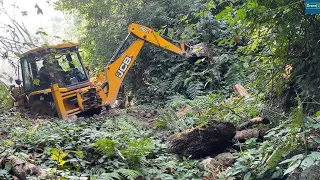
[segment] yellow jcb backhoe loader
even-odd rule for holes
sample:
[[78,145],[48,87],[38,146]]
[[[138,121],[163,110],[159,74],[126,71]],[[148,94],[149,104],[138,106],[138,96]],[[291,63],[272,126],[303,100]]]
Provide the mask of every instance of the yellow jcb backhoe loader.
[[[196,46],[196,49],[182,44],[176,46],[150,28],[137,24],[131,24],[128,29],[129,33],[126,38],[117,49],[112,58],[106,66],[103,73],[98,74],[96,82],[90,81],[88,75],[82,62],[78,47],[79,43],[67,43],[50,46],[36,48],[26,52],[21,56],[20,63],[22,76],[22,80],[16,80],[18,87],[12,87],[11,91],[14,98],[16,106],[24,106],[29,108],[35,113],[54,116],[55,115],[61,118],[66,119],[71,116],[84,112],[91,114],[99,114],[101,110],[102,106],[108,106],[114,103],[117,97],[119,89],[125,76],[135,60],[142,47],[146,42],[163,49],[185,57],[200,56],[207,56],[207,51],[205,46]],[[133,43],[125,51],[124,46],[130,36],[135,37]]]

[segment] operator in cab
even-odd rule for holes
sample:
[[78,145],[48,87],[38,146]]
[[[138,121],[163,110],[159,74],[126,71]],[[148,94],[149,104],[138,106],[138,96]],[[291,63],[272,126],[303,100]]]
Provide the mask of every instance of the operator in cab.
[[43,60],[43,65],[40,69],[38,73],[40,82],[39,84],[41,89],[44,89],[49,88],[52,83],[53,77],[54,77],[53,64],[51,63],[47,60]]
[[59,86],[65,86],[65,83],[63,77],[64,76],[63,74],[64,72],[62,68],[57,60],[54,60],[53,63],[49,62],[50,61],[46,59],[44,60],[43,61],[43,65],[40,69],[38,73],[40,82],[39,84],[41,89],[45,89],[49,88],[52,84],[59,84]]

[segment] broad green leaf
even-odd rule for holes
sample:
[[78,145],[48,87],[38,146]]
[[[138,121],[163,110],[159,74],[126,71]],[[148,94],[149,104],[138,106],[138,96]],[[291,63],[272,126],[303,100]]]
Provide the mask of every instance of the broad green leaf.
[[318,143],[320,144],[320,137],[314,137],[313,140]]
[[75,153],[81,158],[85,157],[84,156],[83,152],[81,151],[76,151]]
[[172,39],[174,35],[174,30],[172,28],[168,28],[168,37]]
[[225,9],[220,12],[220,13],[216,15],[216,19],[218,20],[222,18],[224,16],[230,12],[230,11],[231,10],[226,7]]
[[183,16],[178,22],[180,23],[186,21],[188,17],[187,15]]
[[314,158],[316,160],[320,160],[320,152],[310,152],[312,153],[307,156]]
[[203,10],[200,10],[199,12],[195,14],[195,16],[196,18],[203,14]]
[[3,144],[10,146],[14,145],[14,142],[9,140],[7,140],[3,142],[5,143]]
[[54,160],[58,160],[58,155],[54,154],[52,154],[51,159]]
[[215,10],[216,6],[216,5],[214,1],[212,0],[211,0],[205,5],[207,6],[207,10],[209,10],[209,11],[214,8]]
[[198,64],[203,61],[200,59],[198,60],[193,64]]
[[183,161],[187,161],[187,159],[184,155],[183,157]]
[[181,38],[183,39],[185,39],[189,36],[187,35],[182,35]]
[[292,164],[284,173],[284,175],[288,174],[295,170],[296,168],[300,166],[301,160],[297,160],[294,164],[293,162],[293,166]]
[[316,112],[316,116],[320,116],[320,110]]
[[33,82],[33,84],[37,85],[38,87],[40,83],[40,80],[38,79],[34,79]]
[[230,40],[226,38],[224,39],[220,41],[219,40],[218,46],[222,46],[221,45],[226,43]]
[[67,153],[61,152],[59,156],[60,160],[61,159],[67,156],[69,154]]
[[251,172],[247,172],[244,177],[243,180],[250,180],[251,174]]
[[204,11],[203,15],[205,16],[203,17],[207,17],[209,13],[209,11]]
[[282,170],[277,170],[279,171],[275,171],[272,175],[271,179],[275,179],[280,177],[281,175],[282,177]]
[[8,171],[12,169],[12,162],[6,162],[5,165],[5,170],[9,170]]
[[62,166],[67,162],[61,159],[60,160],[58,164],[60,166]]
[[73,159],[69,159],[66,161],[71,162],[78,162],[79,160],[75,158],[71,158]]
[[159,30],[153,33],[156,35],[160,35],[160,33],[164,30],[162,29]]
[[0,174],[5,175],[3,174],[8,174],[10,173],[6,170],[0,170]]
[[301,166],[305,167],[306,168],[307,168],[314,164],[315,159],[311,157],[308,157],[306,158],[302,161]]
[[195,25],[196,24],[191,24],[187,27],[190,29],[192,29]]
[[278,164],[283,164],[294,161],[303,159],[304,155],[303,157],[303,154],[300,154],[296,155],[289,159],[283,161]]
[[252,50],[250,51],[254,51],[257,47],[259,43],[258,39],[257,41],[256,39],[252,44],[250,49]]
[[246,15],[246,13],[244,9],[241,8],[237,10],[237,17],[242,20],[245,19]]

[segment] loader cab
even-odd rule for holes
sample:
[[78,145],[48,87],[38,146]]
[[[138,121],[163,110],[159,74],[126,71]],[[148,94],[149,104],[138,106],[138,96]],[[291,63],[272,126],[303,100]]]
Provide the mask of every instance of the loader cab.
[[37,48],[24,53],[20,60],[21,69],[23,81],[24,91],[29,92],[47,89],[53,84],[58,84],[61,88],[65,87],[66,88],[74,86],[78,86],[84,83],[89,83],[88,76],[83,65],[80,54],[78,50],[78,44],[70,43],[66,43],[53,46],[43,47]]

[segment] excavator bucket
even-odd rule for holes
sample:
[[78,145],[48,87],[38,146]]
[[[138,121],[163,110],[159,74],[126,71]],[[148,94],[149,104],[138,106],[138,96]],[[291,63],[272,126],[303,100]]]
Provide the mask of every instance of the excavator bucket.
[[212,56],[212,52],[208,44],[206,43],[201,43],[191,46],[189,46],[189,48],[188,53],[190,57],[194,57],[201,58],[210,57]]

